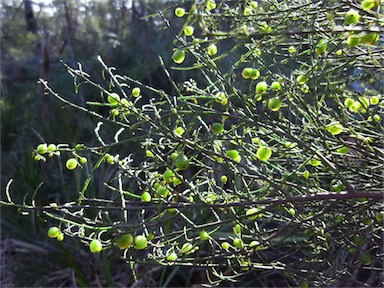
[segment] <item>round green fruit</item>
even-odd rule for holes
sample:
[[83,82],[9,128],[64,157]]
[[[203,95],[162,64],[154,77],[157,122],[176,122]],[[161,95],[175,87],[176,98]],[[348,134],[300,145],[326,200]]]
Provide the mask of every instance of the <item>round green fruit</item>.
[[372,33],[365,34],[361,39],[364,44],[368,45],[372,45],[376,42],[377,42],[379,38],[379,34],[375,32],[370,32]]
[[56,238],[61,232],[59,228],[55,226],[51,227],[50,227],[48,231],[48,233],[47,233],[49,238]]
[[185,14],[185,9],[184,9],[180,7],[179,7],[175,9],[175,15],[178,17],[183,17]]
[[224,130],[223,124],[216,122],[212,124],[212,130],[215,135],[221,134]]
[[260,211],[256,208],[251,208],[247,210],[246,211],[246,216],[247,216],[249,220],[255,220],[258,216],[257,212]]
[[348,99],[347,97],[344,101],[344,105],[346,108],[350,108],[354,103],[355,102],[354,99],[348,97]]
[[275,97],[270,99],[269,98],[268,104],[268,108],[272,111],[277,111],[281,108],[282,102],[279,97]]
[[247,79],[251,78],[251,76],[252,68],[245,68],[243,69],[241,74],[243,78]]
[[209,239],[209,235],[206,231],[202,230],[199,235],[200,239],[204,241],[208,240]]
[[379,222],[380,222],[384,221],[384,211],[380,211],[379,213],[378,211],[375,215],[376,220]]
[[235,238],[234,240],[233,238],[233,245],[238,248],[243,248],[244,246],[244,245],[243,241],[239,238]]
[[380,1],[378,0],[363,0],[361,3],[361,8],[366,11],[370,10],[376,6],[376,5],[380,5]]
[[209,56],[213,56],[217,54],[218,50],[216,45],[215,44],[211,44],[210,46],[209,44],[208,50],[208,54]]
[[174,129],[174,133],[179,136],[180,136],[186,131],[181,127],[177,127]]
[[60,232],[57,237],[56,236],[57,241],[62,242],[64,239],[64,234]]
[[152,151],[148,150],[146,150],[145,153],[146,157],[150,158],[154,157],[154,155]]
[[74,170],[77,167],[78,163],[77,159],[75,158],[71,158],[67,160],[66,163],[66,168],[70,170]]
[[270,158],[272,154],[272,150],[268,147],[262,146],[263,147],[259,147],[256,153],[256,157],[261,161],[266,161]]
[[281,83],[277,81],[275,81],[271,83],[271,89],[274,91],[280,91],[281,89]]
[[43,143],[45,144],[39,144],[36,149],[36,151],[40,154],[44,154],[48,152],[48,148],[47,144]]
[[47,148],[48,151],[51,152],[55,152],[57,148],[58,147],[54,144],[49,144]]
[[185,52],[182,50],[177,50],[173,53],[172,57],[173,61],[178,64],[181,64],[185,59]]
[[228,250],[230,248],[230,244],[227,242],[223,242],[222,241],[221,246],[224,250]]
[[305,170],[303,173],[303,177],[306,179],[308,179],[310,175],[310,174],[308,170]]
[[260,75],[260,71],[258,69],[252,68],[251,71],[250,77],[253,81],[254,80],[258,79]]
[[189,166],[189,161],[188,157],[184,154],[179,154],[176,159],[175,162],[176,167],[180,170],[186,170]]
[[361,40],[361,37],[357,36],[351,36],[349,37],[348,37],[346,41],[347,45],[352,46],[350,47],[354,47],[360,44]]
[[172,160],[176,160],[176,159],[178,155],[178,153],[177,152],[173,152],[172,154],[171,152],[170,159]]
[[262,94],[266,92],[268,87],[267,83],[263,81],[258,83],[257,82],[256,89],[256,93],[258,94]]
[[298,84],[303,85],[308,81],[308,77],[306,75],[302,75],[302,74],[298,76],[297,76],[296,80]]
[[151,201],[151,197],[150,193],[146,191],[147,192],[143,192],[141,196],[141,201],[144,202],[149,202]]
[[171,169],[167,168],[163,174],[163,179],[168,182],[172,182],[172,180],[175,175],[173,171]]
[[187,36],[192,36],[194,32],[194,27],[192,26],[188,26],[184,28],[184,34]]
[[350,10],[346,12],[345,17],[345,22],[347,25],[352,24],[354,24],[358,22],[360,17],[359,12],[353,9],[350,9]]
[[381,99],[380,95],[376,95],[378,96],[372,96],[370,99],[370,104],[373,105],[377,105],[380,101],[380,97]]
[[108,95],[107,100],[109,104],[113,105],[117,105],[120,100],[120,96],[116,93],[112,93]]
[[132,92],[132,96],[136,97],[140,96],[141,90],[139,87],[135,87],[134,89],[133,87],[131,94]]
[[228,150],[225,155],[233,160],[237,162],[240,162],[241,160],[241,156],[240,156],[238,151],[236,150]]
[[216,8],[216,4],[214,0],[208,0],[207,4],[207,8],[210,10],[214,10]]
[[99,240],[95,239],[91,241],[89,245],[89,248],[92,253],[97,253],[101,251],[102,249],[102,244]]
[[327,43],[329,42],[325,39],[321,39],[317,44],[315,50],[315,51],[317,54],[321,54],[325,52],[327,48]]
[[228,179],[226,175],[222,175],[220,179],[223,184],[227,183]]
[[176,253],[174,252],[171,253],[166,256],[166,260],[169,261],[176,261],[178,257]]
[[146,248],[148,243],[148,241],[144,235],[137,235],[136,237],[135,235],[134,242],[134,248],[138,250],[142,250]]
[[128,233],[126,234],[124,234],[117,239],[116,240],[115,242],[117,247],[120,249],[124,249],[128,248],[132,245],[133,241],[133,237],[132,234]]

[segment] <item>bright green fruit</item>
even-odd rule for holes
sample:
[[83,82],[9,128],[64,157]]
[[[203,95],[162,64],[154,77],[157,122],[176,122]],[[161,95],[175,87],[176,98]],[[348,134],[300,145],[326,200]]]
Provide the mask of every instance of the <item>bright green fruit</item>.
[[373,115],[373,119],[375,122],[379,122],[381,118],[380,115],[376,114]]
[[135,235],[134,242],[134,248],[138,250],[142,250],[146,248],[147,246],[148,241],[144,235],[137,235],[136,237]]
[[59,241],[60,242],[64,240],[64,234],[60,232],[57,236],[56,238],[58,242]]
[[106,160],[109,164],[113,164],[114,162],[114,156],[110,155],[112,154],[106,153],[104,156],[105,162]]
[[294,216],[296,212],[295,209],[291,208],[290,208],[286,211],[292,216]]
[[144,202],[149,202],[151,201],[151,197],[150,193],[146,191],[147,192],[143,192],[141,196],[141,201]]
[[345,146],[343,146],[339,148],[336,150],[337,153],[344,154],[348,153],[348,148]]
[[170,192],[169,191],[167,187],[160,185],[156,188],[156,192],[162,196],[165,197],[167,197]]
[[194,32],[194,27],[192,26],[188,26],[184,28],[184,34],[187,36],[192,36]]
[[185,59],[185,52],[182,50],[177,50],[173,53],[172,57],[173,61],[178,64],[181,64]]
[[110,103],[112,105],[117,105],[120,100],[120,96],[116,93],[112,93],[108,95],[107,99],[108,103]]
[[186,131],[181,127],[177,127],[174,129],[174,133],[179,136],[180,136]]
[[175,162],[176,167],[180,170],[186,170],[189,166],[189,160],[187,156],[183,154],[179,154],[176,159]]
[[40,161],[41,160],[41,156],[39,155],[33,155],[34,160],[36,161]]
[[116,240],[115,242],[117,247],[121,249],[125,249],[130,247],[131,246],[133,242],[133,238],[132,234],[126,233],[128,234],[124,234],[117,239]]
[[166,256],[166,260],[169,261],[176,261],[178,257],[176,253],[174,252],[171,253]]
[[139,87],[135,87],[134,89],[133,87],[131,94],[132,92],[132,96],[136,97],[140,96],[141,90]]
[[253,248],[254,247],[260,245],[260,242],[255,240],[253,241],[251,241],[251,244],[250,242],[249,247]]
[[216,122],[212,124],[212,130],[215,135],[221,134],[224,130],[223,124]]
[[370,10],[376,6],[380,5],[380,1],[378,0],[363,0],[361,3],[361,7],[362,9],[368,11],[366,10]]
[[235,238],[234,240],[233,238],[233,245],[238,248],[243,248],[244,246],[244,245],[243,241],[239,238]]
[[271,83],[271,89],[274,91],[279,91],[281,90],[281,86],[280,82],[276,81],[275,81]]
[[223,184],[227,183],[228,179],[226,175],[222,175],[220,179]]
[[73,170],[77,167],[78,163],[77,159],[73,158],[71,158],[67,160],[66,165],[67,169],[72,170]]
[[178,17],[183,17],[185,14],[185,9],[184,9],[180,7],[179,7],[175,9],[175,15]]
[[372,45],[376,42],[377,42],[379,38],[379,34],[375,32],[370,32],[372,33],[365,34],[361,39],[364,44],[368,45]]
[[258,79],[260,75],[260,71],[258,69],[252,68],[251,70],[250,77],[253,81],[254,80]]
[[202,240],[204,241],[209,239],[209,235],[206,231],[202,230],[199,235],[201,240]]
[[167,168],[163,174],[163,179],[168,182],[171,182],[173,177],[175,176],[174,172],[171,169]]
[[354,99],[348,97],[348,99],[347,97],[344,101],[344,105],[346,108],[350,108],[354,103],[355,102]]
[[210,46],[209,44],[208,50],[208,54],[209,56],[213,56],[217,54],[218,50],[216,45],[215,44],[211,44]]
[[306,179],[308,179],[310,175],[310,174],[308,170],[305,170],[303,173],[303,177]]
[[193,247],[194,246],[190,243],[184,243],[180,251],[180,253],[186,253],[191,251]]
[[117,116],[118,116],[120,112],[119,111],[118,109],[111,109],[110,112],[111,115],[116,117]]
[[334,124],[330,124],[325,127],[325,130],[332,134],[333,135],[337,135],[341,133],[342,133],[343,129],[343,128],[342,124],[338,123],[332,123]]
[[315,50],[315,51],[317,54],[321,54],[325,52],[327,48],[327,42],[329,42],[325,39],[321,39],[317,44]]
[[176,160],[176,159],[178,155],[178,153],[174,152],[172,154],[171,152],[170,159],[172,160]]
[[230,248],[230,244],[227,242],[223,242],[222,241],[221,246],[224,250],[228,250]]
[[259,147],[256,153],[256,157],[261,161],[266,161],[270,158],[272,154],[272,150],[268,147],[262,146],[263,147]]
[[380,97],[381,99],[380,95],[376,95],[378,96],[372,96],[370,99],[370,104],[373,105],[377,105],[380,101]]
[[55,152],[57,148],[55,144],[49,144],[47,148],[48,151],[51,152]]
[[352,46],[350,47],[354,47],[360,44],[361,40],[361,37],[355,36],[351,36],[349,37],[348,37],[346,41],[347,45]]
[[40,154],[44,154],[48,152],[48,148],[46,143],[42,144],[39,144],[36,149],[36,151]]
[[237,162],[240,162],[241,160],[241,156],[240,156],[238,151],[236,150],[228,150],[225,155],[233,160]]
[[176,186],[182,183],[182,180],[180,178],[174,177],[172,179],[172,183],[175,187]]
[[252,14],[252,9],[249,7],[245,7],[243,11],[243,13],[246,17],[247,16]]
[[257,82],[256,89],[256,93],[258,94],[262,94],[266,92],[268,87],[267,83],[263,81],[258,83]]
[[294,46],[290,46],[289,48],[288,46],[288,51],[290,54],[294,54],[296,52],[296,48]]
[[270,99],[269,98],[268,104],[268,108],[272,111],[277,111],[281,108],[282,102],[279,97],[275,97]]
[[95,239],[91,241],[89,245],[89,248],[92,253],[97,253],[101,251],[102,249],[102,244],[99,240]]
[[360,235],[355,235],[352,240],[352,241],[355,245],[360,246],[364,243],[364,237]]
[[208,0],[207,4],[207,8],[210,10],[214,10],[216,8],[216,4],[214,0]]
[[300,75],[298,76],[297,76],[296,80],[298,84],[302,85],[306,83],[308,81],[308,77],[305,75]]
[[233,227],[233,232],[237,235],[241,235],[242,229],[240,225],[239,224],[235,224]]
[[247,79],[251,78],[251,76],[252,68],[245,68],[243,69],[241,74],[243,78]]
[[81,164],[85,164],[87,162],[87,158],[85,157],[80,157],[79,160]]
[[257,212],[260,211],[256,208],[251,208],[246,211],[246,216],[247,216],[249,220],[255,220],[258,216]]
[[345,15],[345,22],[347,25],[352,24],[354,24],[358,22],[360,17],[358,11],[354,10],[355,9],[350,9]]
[[150,158],[154,157],[154,155],[150,150],[146,150],[145,153],[146,157]]
[[308,162],[311,166],[316,167],[320,165],[321,165],[321,161],[318,159],[314,158],[312,159]]
[[61,232],[59,228],[55,226],[51,227],[50,227],[48,231],[48,233],[47,233],[49,238],[56,238],[60,233]]

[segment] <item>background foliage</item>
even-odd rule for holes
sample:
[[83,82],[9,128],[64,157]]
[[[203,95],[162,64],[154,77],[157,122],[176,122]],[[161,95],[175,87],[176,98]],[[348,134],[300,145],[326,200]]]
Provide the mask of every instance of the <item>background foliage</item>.
[[[3,188],[11,177],[15,179],[10,188],[12,199],[3,197],[3,204],[18,206],[31,222],[14,215],[15,208],[3,207],[9,217],[2,218],[3,244],[22,261],[6,263],[13,270],[48,275],[23,279],[13,279],[8,267],[5,281],[23,281],[19,285],[35,286],[44,285],[112,286],[132,284],[135,277],[139,286],[178,286],[209,282],[214,285],[291,286],[379,286],[382,281],[382,206],[383,173],[382,83],[383,59],[380,39],[368,40],[367,35],[381,35],[383,22],[380,3],[374,2],[368,10],[351,1],[332,1],[324,3],[315,1],[227,1],[183,3],[187,13],[182,19],[174,16],[176,5],[166,2],[127,2],[121,1],[53,2],[50,12],[41,11],[34,25],[27,13],[29,1],[8,3],[3,0],[2,13],[4,17],[2,51],[3,84],[2,113],[2,154]],[[147,250],[116,249],[117,238],[126,233],[145,236],[149,242]],[[36,163],[30,155],[44,159],[48,154],[38,149],[32,150],[40,143],[56,143],[61,154]],[[64,242],[42,240],[50,225],[58,225],[66,236]],[[72,157],[86,157],[88,161],[74,171],[66,170],[65,161]],[[100,239],[104,248],[100,254],[91,255],[87,246],[95,238]],[[172,47],[187,54],[182,64],[171,63]],[[348,24],[344,14],[352,9],[361,15],[357,23]],[[179,31],[190,25],[195,28],[192,38]],[[32,89],[38,74],[45,88]],[[132,87],[141,87],[141,97],[132,97]],[[188,169],[179,165],[180,155],[188,159]],[[48,269],[35,269],[47,260],[51,264]],[[121,100],[114,102],[107,98],[117,92]],[[150,204],[143,200],[143,192],[151,194]],[[54,95],[63,102],[55,101],[46,94]],[[60,57],[66,65],[57,64]],[[16,21],[25,16],[25,22]]]

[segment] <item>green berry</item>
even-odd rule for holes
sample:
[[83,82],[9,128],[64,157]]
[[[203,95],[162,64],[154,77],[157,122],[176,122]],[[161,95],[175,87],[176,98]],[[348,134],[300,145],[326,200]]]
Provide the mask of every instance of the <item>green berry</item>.
[[378,222],[382,222],[384,219],[384,211],[379,211],[381,212],[377,212],[375,215],[375,217]]
[[176,160],[176,159],[178,155],[178,153],[177,152],[173,152],[172,154],[171,152],[170,159],[172,160]]
[[308,77],[306,75],[302,75],[302,74],[298,76],[297,76],[296,80],[298,84],[302,85],[306,83],[308,81]]
[[175,175],[173,171],[171,169],[167,168],[163,174],[163,179],[168,182],[172,182],[172,180]]
[[355,102],[354,99],[348,97],[348,99],[347,97],[344,101],[344,105],[346,108],[350,108],[354,103]]
[[192,26],[188,26],[184,28],[184,34],[187,36],[192,36],[194,32],[194,27]]
[[207,8],[210,10],[214,10],[216,8],[216,4],[214,0],[208,0],[207,4]]
[[151,201],[151,197],[150,193],[146,191],[147,192],[143,192],[141,196],[141,201],[144,202],[149,202]]
[[361,40],[361,37],[357,36],[351,36],[349,37],[348,37],[346,41],[347,45],[352,46],[350,47],[354,47],[360,44]]
[[185,131],[182,127],[178,127],[174,129],[174,133],[179,136],[181,136]]
[[132,93],[131,91],[133,97],[137,97],[140,96],[141,90],[139,87],[136,87],[132,89]]
[[118,109],[111,109],[110,112],[111,115],[115,117],[119,115],[119,113],[120,113]]
[[375,122],[379,122],[381,118],[380,115],[376,114],[373,115],[373,119]]
[[377,105],[380,101],[380,97],[381,99],[380,95],[376,95],[378,96],[372,96],[370,99],[370,104],[373,105]]
[[79,161],[80,161],[81,164],[85,164],[87,162],[87,158],[85,157],[80,157]]
[[202,230],[199,235],[200,239],[204,241],[209,239],[209,235],[206,231]]
[[303,173],[303,177],[306,179],[308,179],[310,175],[310,174],[308,170],[305,170]]
[[185,14],[185,9],[184,9],[180,7],[179,7],[175,9],[175,15],[178,17],[183,17]]
[[91,241],[89,245],[89,248],[92,253],[97,253],[101,251],[102,249],[102,244],[99,240],[95,239]]
[[263,81],[258,83],[257,82],[256,89],[256,93],[258,94],[262,94],[266,92],[268,87],[267,83]]
[[176,253],[174,252],[171,253],[166,256],[166,260],[169,261],[176,261],[178,257]]
[[235,238],[234,240],[233,238],[233,245],[238,248],[243,248],[244,246],[244,245],[243,241],[239,238]]
[[250,78],[253,80],[257,80],[255,79],[259,78],[260,74],[260,71],[258,69],[252,68],[250,74]]
[[78,163],[77,159],[75,158],[71,158],[67,160],[66,165],[67,169],[72,170],[73,170],[77,167]]
[[256,153],[256,157],[261,161],[266,161],[270,158],[272,154],[272,150],[268,147],[263,146],[259,147]]
[[212,124],[212,130],[215,135],[221,134],[224,130],[223,124],[216,122]]
[[116,93],[112,93],[108,95],[107,99],[108,103],[110,103],[112,105],[116,105],[118,104],[120,100],[120,96]]
[[294,54],[296,52],[296,48],[294,46],[290,46],[289,48],[288,46],[288,51],[290,54]]
[[148,241],[144,235],[137,235],[136,237],[135,235],[134,242],[134,248],[138,250],[142,250],[146,248],[147,246]]
[[177,50],[173,53],[172,57],[173,61],[178,64],[181,64],[185,59],[185,52],[182,50]]
[[277,81],[275,81],[271,83],[271,89],[274,91],[280,91],[281,89],[281,83]]
[[222,175],[220,179],[223,184],[227,183],[228,179],[226,175]]
[[238,151],[236,150],[228,150],[225,155],[233,160],[237,162],[240,162],[241,160],[241,156],[240,156]]
[[321,54],[325,52],[327,48],[327,43],[329,42],[325,39],[321,39],[317,44],[315,50],[315,51],[317,54]]
[[55,152],[57,148],[58,147],[54,144],[49,144],[47,148],[48,151],[51,152]]
[[364,44],[368,45],[372,45],[379,40],[379,34],[375,32],[370,32],[372,33],[368,33],[364,35],[361,39]]
[[193,247],[194,246],[190,243],[184,243],[180,251],[180,253],[186,253],[191,251]]
[[251,76],[252,68],[244,68],[242,71],[241,76],[242,74],[242,77],[246,79],[251,78]]
[[175,162],[176,167],[180,170],[186,170],[189,166],[189,161],[188,157],[184,154],[179,154],[176,159]]
[[48,231],[48,233],[47,233],[49,238],[56,238],[61,232],[59,228],[55,226],[51,227],[50,227]]
[[211,44],[210,46],[209,44],[208,50],[208,54],[209,56],[213,56],[217,54],[218,50],[216,45],[215,44]]
[[150,158],[154,157],[154,155],[150,150],[146,150],[145,153],[146,157]]
[[116,240],[115,242],[117,247],[120,249],[124,249],[128,248],[132,245],[133,241],[133,237],[132,234],[126,233],[128,234],[124,234],[117,239]]
[[275,97],[270,99],[269,98],[268,104],[268,108],[272,111],[277,111],[281,108],[282,102],[279,97]]
[[358,22],[360,17],[358,11],[354,10],[355,9],[350,9],[350,10],[346,12],[345,17],[345,22],[347,25],[352,24],[354,24]]
[[230,248],[230,244],[227,242],[223,242],[222,241],[221,246],[224,250],[228,250]]
[[48,152],[48,148],[46,143],[42,144],[39,144],[36,149],[36,151],[40,154],[44,154]]
[[58,242],[59,241],[60,242],[64,240],[64,235],[61,231],[57,236],[56,238]]

